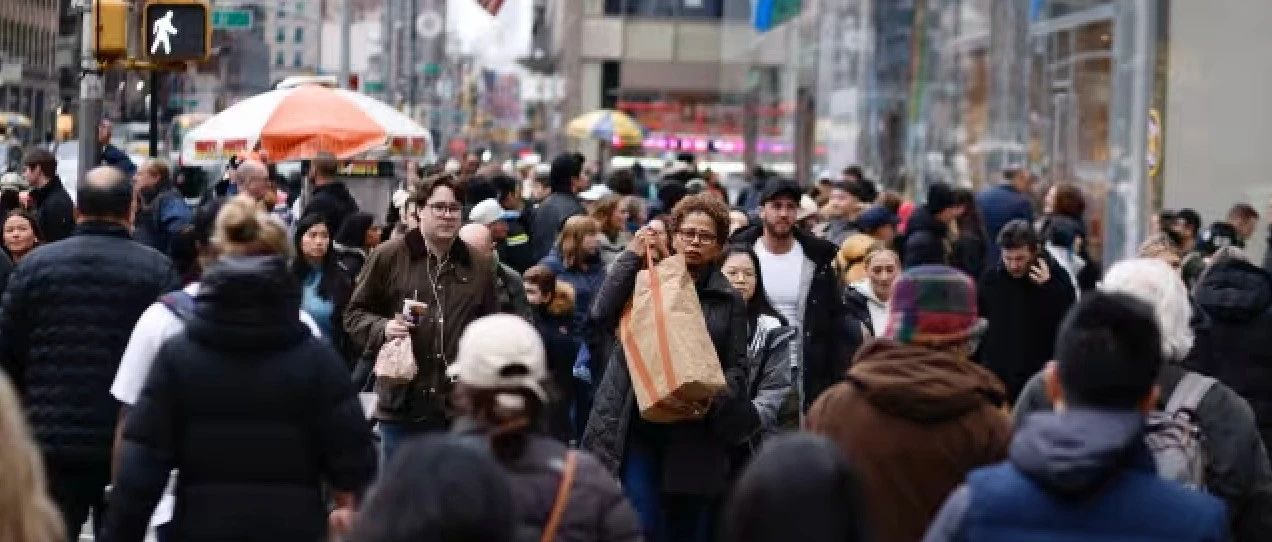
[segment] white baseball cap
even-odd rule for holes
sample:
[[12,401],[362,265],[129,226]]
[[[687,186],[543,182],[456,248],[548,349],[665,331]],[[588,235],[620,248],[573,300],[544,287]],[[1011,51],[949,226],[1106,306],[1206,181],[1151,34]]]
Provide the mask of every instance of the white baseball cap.
[[469,221],[484,225],[489,225],[501,219],[503,214],[504,210],[496,199],[491,198],[481,201],[472,208],[469,214]]
[[597,201],[613,193],[605,184],[596,184],[577,195],[581,200],[590,202]]
[[543,383],[547,377],[545,348],[537,330],[521,317],[508,314],[496,314],[477,319],[466,328],[459,341],[456,362],[447,368],[446,375],[467,386],[482,389],[514,388],[531,391],[543,402],[549,401]]

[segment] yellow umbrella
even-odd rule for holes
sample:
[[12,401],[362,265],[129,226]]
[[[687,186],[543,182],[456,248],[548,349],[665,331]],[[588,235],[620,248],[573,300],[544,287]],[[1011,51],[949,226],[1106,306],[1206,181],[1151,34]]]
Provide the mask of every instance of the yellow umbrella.
[[584,139],[595,139],[609,143],[613,143],[616,138],[623,144],[639,144],[643,141],[644,132],[643,128],[629,116],[619,111],[605,109],[601,109],[581,115],[569,122],[566,128],[566,133],[572,137]]
[[23,114],[11,112],[0,112],[0,125],[6,125],[24,127],[30,127],[32,124],[30,119]]

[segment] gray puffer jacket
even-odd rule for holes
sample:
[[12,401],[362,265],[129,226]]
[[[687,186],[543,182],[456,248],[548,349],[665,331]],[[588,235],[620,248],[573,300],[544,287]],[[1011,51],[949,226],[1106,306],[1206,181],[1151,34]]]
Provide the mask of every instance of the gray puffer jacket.
[[768,315],[761,315],[756,319],[755,328],[747,348],[746,370],[747,376],[747,388],[760,422],[757,433],[752,439],[752,444],[757,444],[755,437],[763,437],[775,432],[783,425],[782,408],[791,394],[792,389],[791,380],[792,354],[790,346],[797,332],[793,326],[784,326],[778,319]]
[[[614,477],[590,454],[579,450],[574,477],[566,506],[554,540],[558,542],[639,542],[643,539],[638,517]],[[543,435],[530,434],[522,457],[503,464],[510,480],[518,517],[517,542],[539,541],[552,510],[563,478],[564,460],[568,449],[557,440]],[[488,447],[488,442],[484,434],[466,421],[459,420],[455,431]]]

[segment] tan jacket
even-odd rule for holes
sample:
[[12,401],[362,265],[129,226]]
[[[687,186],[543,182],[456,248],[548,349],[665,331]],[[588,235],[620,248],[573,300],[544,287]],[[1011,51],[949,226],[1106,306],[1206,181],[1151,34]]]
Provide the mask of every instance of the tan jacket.
[[[430,254],[419,230],[412,230],[402,237],[380,245],[368,257],[343,317],[345,328],[354,340],[369,349],[379,349],[384,343],[384,328],[389,319],[402,311],[404,300],[413,298],[429,305],[423,320],[413,329],[411,337],[419,372],[409,384],[392,384],[377,379],[376,390],[379,398],[375,417],[382,420],[439,422],[445,420],[445,405],[451,386],[444,373],[446,366],[454,361],[459,338],[466,326],[477,318],[498,312],[498,303],[493,282],[492,259],[478,255],[457,238],[448,254],[439,259]],[[433,282],[433,274],[439,276],[435,289]]]

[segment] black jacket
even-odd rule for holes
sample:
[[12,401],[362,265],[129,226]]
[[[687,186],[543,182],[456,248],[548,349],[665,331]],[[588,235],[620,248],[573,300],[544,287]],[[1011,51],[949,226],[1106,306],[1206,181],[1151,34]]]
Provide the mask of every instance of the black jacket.
[[[616,345],[612,350],[607,368],[595,394],[594,406],[581,441],[581,447],[592,453],[613,473],[618,473],[626,453],[629,438],[638,439],[662,450],[661,490],[668,492],[719,496],[725,492],[730,471],[729,450],[743,439],[733,442],[719,414],[733,400],[715,402],[705,420],[663,424],[649,423],[640,418],[623,347]],[[720,362],[732,390],[742,392],[745,386],[744,359],[746,355],[747,328],[745,303],[718,270],[713,270],[697,283],[696,288],[705,321]],[[616,330],[623,311],[633,294],[637,274],[644,265],[644,259],[626,250],[615,261],[592,305],[591,314],[597,325],[609,330]],[[748,406],[751,400],[742,393],[733,393]]]
[[172,255],[172,244],[182,229],[191,223],[193,218],[192,213],[179,192],[168,183],[164,183],[144,197],[137,211],[134,223],[134,239],[167,255]]
[[1006,386],[1009,399],[1014,401],[1029,378],[1051,360],[1059,325],[1076,297],[1071,280],[1066,271],[1046,253],[1042,252],[1039,257],[1045,258],[1051,274],[1050,280],[1042,285],[1035,284],[1029,277],[1014,278],[1005,270],[1000,261],[984,274],[977,287],[979,313],[989,324],[979,352],[979,361],[998,376]]
[[554,191],[534,209],[530,221],[530,230],[531,262],[538,262],[548,255],[555,243],[558,235],[567,219],[572,216],[585,214],[585,210],[575,195],[568,191]]
[[1244,261],[1228,260],[1215,263],[1192,291],[1196,307],[1193,325],[1196,336],[1193,349],[1185,363],[1190,369],[1212,376],[1225,383],[1245,399],[1253,409],[1265,447],[1272,446],[1272,274]]
[[141,313],[160,296],[182,286],[167,257],[132,240],[123,226],[94,222],[81,224],[72,238],[39,248],[22,259],[12,272],[0,314],[0,362],[21,391],[29,422],[47,461],[102,466],[108,462],[119,405],[109,392],[127,342]]
[[[860,321],[849,314],[843,303],[841,280],[832,265],[838,248],[826,241],[815,237],[800,229],[794,229],[794,238],[801,246],[805,256],[814,266],[813,278],[807,289],[800,341],[803,353],[804,405],[810,404],[826,389],[835,383],[843,380],[853,355],[861,344]],[[753,246],[762,236],[762,226],[756,225],[736,231],[731,241]],[[801,277],[790,277],[798,282]]]
[[44,245],[70,237],[75,229],[75,221],[74,214],[75,206],[69,194],[64,187],[60,178],[55,175],[44,187],[31,190],[31,197],[42,236],[40,240]]
[[905,235],[898,238],[898,248],[905,268],[932,264],[945,265],[949,264],[951,247],[947,241],[948,226],[940,222],[931,214],[926,205],[921,205],[914,209],[907,223]]
[[344,184],[340,182],[331,182],[326,185],[315,187],[310,200],[304,210],[303,215],[314,213],[322,214],[325,218],[324,223],[328,226],[329,235],[334,236],[338,231],[347,217],[359,211],[358,205]]
[[241,257],[222,260],[205,273],[187,331],[162,346],[139,400],[125,422],[121,470],[116,481],[104,539],[112,541],[142,541],[153,506],[161,496],[171,468],[179,469],[173,539],[179,540],[321,540],[326,530],[326,510],[322,490],[324,483],[339,491],[360,492],[368,485],[375,471],[375,450],[361,407],[348,385],[348,373],[338,355],[294,317],[300,306],[300,288],[280,257]]

